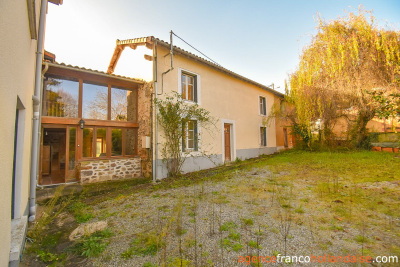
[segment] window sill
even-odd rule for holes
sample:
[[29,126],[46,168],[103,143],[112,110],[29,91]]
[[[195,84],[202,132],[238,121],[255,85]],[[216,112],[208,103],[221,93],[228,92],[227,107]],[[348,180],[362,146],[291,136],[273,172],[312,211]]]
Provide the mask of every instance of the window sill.
[[184,157],[199,156],[203,155],[202,154],[202,152],[200,151],[184,151],[186,152],[181,152],[181,156]]
[[199,105],[199,103],[197,102],[185,99],[181,99],[184,100],[182,101],[188,104],[195,105],[195,104]]

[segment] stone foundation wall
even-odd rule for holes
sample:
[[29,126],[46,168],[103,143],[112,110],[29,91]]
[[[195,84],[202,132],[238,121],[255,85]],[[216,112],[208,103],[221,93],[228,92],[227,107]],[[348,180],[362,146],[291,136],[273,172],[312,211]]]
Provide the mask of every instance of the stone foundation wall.
[[85,183],[102,182],[100,181],[115,180],[128,179],[142,176],[142,171],[141,160],[139,156],[134,158],[114,159],[96,160],[80,161],[80,182],[84,184]]

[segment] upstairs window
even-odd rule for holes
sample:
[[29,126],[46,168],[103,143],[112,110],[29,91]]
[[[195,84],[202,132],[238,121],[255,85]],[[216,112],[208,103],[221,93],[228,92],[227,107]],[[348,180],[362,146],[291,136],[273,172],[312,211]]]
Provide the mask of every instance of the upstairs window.
[[260,114],[261,115],[266,115],[266,101],[265,97],[260,96],[259,98]]
[[60,78],[52,77],[48,77],[45,82],[45,88],[43,92],[43,96],[44,100],[43,105],[43,116],[59,117],[74,118],[78,117],[78,110],[79,88],[79,82],[77,81]]
[[137,115],[137,103],[136,94],[134,91],[123,89],[112,87],[111,90],[111,120],[122,121],[137,121],[136,113]]
[[197,97],[197,75],[187,74],[189,73],[183,72],[181,74],[181,94],[183,99],[194,102],[198,102]]
[[83,97],[82,95],[83,103],[83,118],[92,119],[103,120],[107,120],[108,104],[108,85],[101,85],[84,82],[83,85]]
[[266,127],[260,127],[260,145],[263,146],[267,146],[267,132]]
[[198,132],[197,121],[193,120],[189,120],[184,126],[183,124],[183,134],[182,147],[183,151],[198,151],[198,140],[197,135],[198,137]]

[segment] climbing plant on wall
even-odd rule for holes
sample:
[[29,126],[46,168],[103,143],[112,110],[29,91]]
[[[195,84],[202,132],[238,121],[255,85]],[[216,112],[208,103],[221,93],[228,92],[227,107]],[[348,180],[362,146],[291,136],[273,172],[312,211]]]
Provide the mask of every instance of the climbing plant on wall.
[[211,125],[214,125],[213,119],[210,115],[210,112],[203,108],[202,108],[196,103],[189,102],[182,99],[181,95],[174,93],[163,99],[159,98],[155,99],[155,104],[158,111],[157,119],[163,134],[163,139],[161,142],[161,153],[167,168],[169,176],[175,176],[180,174],[182,169],[183,164],[187,158],[194,153],[202,154],[202,152],[199,148],[198,145],[200,137],[200,131],[193,129],[194,134],[193,139],[194,146],[190,149],[185,147],[185,139],[189,138],[187,130],[188,123],[195,121],[197,126],[195,127],[201,126],[202,131],[209,129]]

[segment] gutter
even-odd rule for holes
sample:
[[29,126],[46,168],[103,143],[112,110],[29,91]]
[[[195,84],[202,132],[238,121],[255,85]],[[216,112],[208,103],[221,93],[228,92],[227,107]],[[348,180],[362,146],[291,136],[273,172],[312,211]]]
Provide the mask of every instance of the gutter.
[[40,136],[41,99],[42,77],[42,65],[44,42],[45,19],[46,15],[47,4],[47,0],[41,0],[38,36],[36,56],[35,82],[34,95],[32,96],[33,104],[33,117],[31,153],[31,161],[30,184],[29,207],[29,221],[34,221],[36,216],[36,188],[38,177],[39,140]]

